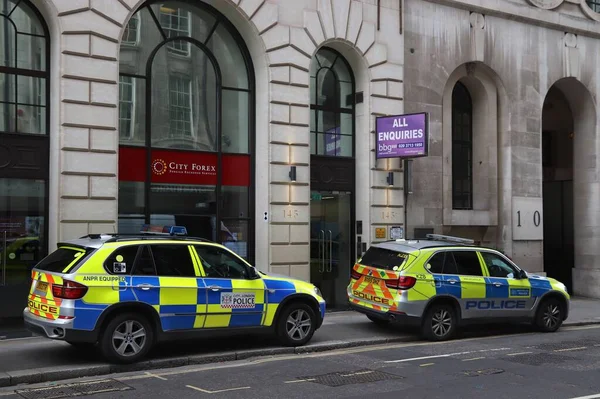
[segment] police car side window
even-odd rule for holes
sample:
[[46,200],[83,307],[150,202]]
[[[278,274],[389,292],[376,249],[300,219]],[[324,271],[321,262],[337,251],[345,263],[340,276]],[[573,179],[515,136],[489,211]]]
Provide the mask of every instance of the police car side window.
[[483,257],[489,273],[491,277],[508,278],[513,278],[515,275],[515,271],[512,266],[511,266],[499,256],[495,254],[488,252],[481,252],[482,256]]
[[151,245],[150,247],[156,267],[157,276],[182,277],[196,277],[195,271],[191,256],[187,245],[177,244],[159,244],[155,245]]
[[197,253],[200,258],[204,271],[207,277],[214,278],[247,279],[248,277],[248,270],[247,266],[221,248],[213,246],[205,245],[203,246],[195,246]]
[[472,251],[454,251],[453,254],[457,267],[459,275],[478,276],[483,276],[480,262],[476,252]]
[[130,274],[133,268],[137,253],[138,253],[139,245],[133,245],[117,248],[113,253],[109,255],[104,264],[106,270],[111,274],[126,275]]
[[156,276],[156,270],[153,257],[148,247],[147,246],[143,246],[136,260],[132,275],[143,276]]
[[428,262],[427,268],[431,273],[438,274],[456,274],[458,273],[456,265],[454,258],[450,252],[443,251],[435,254]]

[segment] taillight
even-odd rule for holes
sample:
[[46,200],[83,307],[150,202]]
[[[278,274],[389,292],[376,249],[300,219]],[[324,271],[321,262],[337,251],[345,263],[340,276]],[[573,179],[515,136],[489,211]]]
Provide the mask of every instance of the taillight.
[[55,298],[70,299],[79,299],[83,297],[87,293],[88,287],[85,286],[79,283],[67,280],[64,280],[64,284],[60,285],[52,284],[52,293]]
[[387,287],[396,289],[400,289],[404,290],[412,288],[416,283],[416,281],[417,281],[415,277],[407,276],[400,276],[398,280],[385,280],[385,283]]
[[353,269],[351,271],[351,277],[353,280],[357,280],[361,278],[363,276],[360,273]]

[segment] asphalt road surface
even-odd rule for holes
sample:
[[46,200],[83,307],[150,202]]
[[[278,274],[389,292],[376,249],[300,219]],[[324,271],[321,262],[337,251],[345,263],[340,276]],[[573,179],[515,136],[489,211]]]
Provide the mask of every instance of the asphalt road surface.
[[484,396],[488,399],[499,398],[600,398],[600,326],[566,327],[553,334],[528,333],[463,339],[441,343],[420,342],[356,348],[302,355],[286,355],[224,363],[112,375],[104,377],[4,389],[0,391],[0,398],[58,398],[57,391],[72,397],[78,392],[84,392],[94,398],[259,398],[396,398],[400,397],[421,398],[464,398]]

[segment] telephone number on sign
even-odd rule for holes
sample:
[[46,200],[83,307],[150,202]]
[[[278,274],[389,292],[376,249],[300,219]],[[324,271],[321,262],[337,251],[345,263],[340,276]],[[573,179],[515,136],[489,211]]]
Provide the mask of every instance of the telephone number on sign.
[[397,146],[397,148],[419,148],[424,146],[424,144],[422,143],[399,143]]

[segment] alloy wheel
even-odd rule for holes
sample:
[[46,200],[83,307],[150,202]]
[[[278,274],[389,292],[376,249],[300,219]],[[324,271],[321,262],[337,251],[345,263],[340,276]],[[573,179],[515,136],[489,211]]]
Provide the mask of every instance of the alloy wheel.
[[433,314],[432,321],[432,330],[434,334],[438,337],[443,337],[448,334],[452,326],[452,316],[448,310],[444,309],[439,309]]
[[543,315],[543,322],[546,328],[552,329],[559,323],[560,313],[560,309],[558,305],[554,303],[550,303],[546,308]]
[[286,323],[286,331],[289,337],[295,341],[299,341],[305,338],[310,332],[312,328],[312,321],[310,316],[305,310],[301,309],[297,309],[292,311],[288,317]]
[[127,357],[136,355],[143,349],[146,344],[147,336],[145,328],[138,322],[134,320],[127,320],[118,325],[118,326],[114,331],[112,337],[112,344],[115,351],[121,356]]

